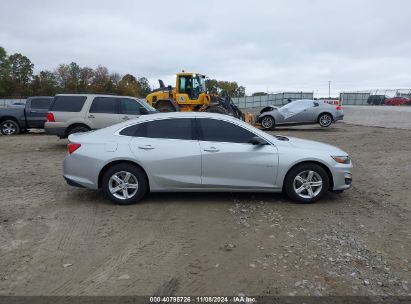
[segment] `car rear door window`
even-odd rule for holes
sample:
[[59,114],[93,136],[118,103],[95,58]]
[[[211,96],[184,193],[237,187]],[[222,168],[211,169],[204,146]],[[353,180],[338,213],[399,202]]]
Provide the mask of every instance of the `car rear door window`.
[[232,123],[220,120],[204,118],[199,118],[198,120],[200,128],[200,139],[204,141],[224,142],[241,143],[249,143],[252,138],[256,136],[255,134],[243,128]]
[[[142,130],[141,125],[144,125],[142,124],[136,124],[125,128],[119,132],[120,135],[138,137],[144,137],[145,133],[145,130]],[[144,132],[139,132],[139,130],[141,130]]]
[[50,106],[52,100],[50,99],[44,99],[36,98],[31,100],[31,108],[33,109],[37,109],[48,110]]
[[118,99],[114,97],[95,97],[93,101],[89,111],[91,113],[97,113],[114,114],[118,114]]
[[142,106],[137,100],[126,98],[121,98],[120,101],[120,112],[121,114],[136,115],[140,115],[140,110],[142,107]]
[[152,138],[172,139],[189,140],[193,139],[193,123],[191,118],[174,118],[168,119],[156,120],[142,123],[131,126],[124,129],[119,133],[121,135]]
[[52,111],[69,112],[80,112],[83,107],[85,102],[87,98],[86,96],[56,96],[53,102],[50,110]]

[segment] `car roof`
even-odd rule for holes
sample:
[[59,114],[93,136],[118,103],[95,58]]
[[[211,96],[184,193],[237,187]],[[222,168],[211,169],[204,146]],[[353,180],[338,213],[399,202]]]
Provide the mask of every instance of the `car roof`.
[[228,115],[224,114],[215,113],[203,112],[160,112],[162,113],[157,113],[141,116],[140,115],[139,120],[150,120],[160,118],[185,118],[183,117],[192,118],[197,118],[195,117],[202,118],[215,118],[238,121],[238,119]]
[[83,93],[85,94],[79,93],[68,94],[62,93],[64,94],[56,94],[56,96],[79,96],[96,97],[122,97],[126,98],[139,99],[139,98],[131,96],[126,96],[111,94],[107,94],[89,93]]
[[55,97],[52,96],[31,96],[26,99],[35,99],[39,98],[46,99],[51,99]]

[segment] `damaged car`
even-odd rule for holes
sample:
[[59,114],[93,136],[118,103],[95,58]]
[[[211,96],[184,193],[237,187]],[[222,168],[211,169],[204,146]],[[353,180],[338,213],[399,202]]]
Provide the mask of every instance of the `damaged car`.
[[261,124],[262,128],[268,130],[273,129],[277,126],[295,125],[304,124],[314,124],[318,123],[321,127],[328,127],[335,122],[343,119],[344,115],[341,105],[330,105],[330,104],[315,100],[295,100],[281,107],[269,106],[262,109],[256,119],[257,123]]

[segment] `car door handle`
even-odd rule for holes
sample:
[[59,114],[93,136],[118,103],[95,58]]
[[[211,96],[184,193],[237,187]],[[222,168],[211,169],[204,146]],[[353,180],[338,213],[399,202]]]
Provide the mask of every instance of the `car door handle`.
[[38,113],[38,111],[32,110],[31,109],[30,113]]
[[88,118],[95,118],[95,116],[93,115],[89,115]]
[[154,147],[150,145],[142,145],[144,146],[140,146],[137,148],[147,150],[154,149]]
[[128,120],[130,118],[127,116],[122,117],[123,120]]
[[215,148],[216,147],[212,147],[208,148],[205,148],[204,151],[211,152],[219,152],[219,149]]

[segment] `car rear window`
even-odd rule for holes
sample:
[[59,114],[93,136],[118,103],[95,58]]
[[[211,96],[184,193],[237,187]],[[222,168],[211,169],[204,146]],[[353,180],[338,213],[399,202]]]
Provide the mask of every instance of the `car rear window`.
[[36,109],[41,109],[48,110],[52,101],[52,99],[44,99],[36,98],[31,100],[31,108]]
[[87,98],[86,96],[56,96],[53,102],[50,110],[52,111],[69,112],[80,112],[83,107],[85,102]]

